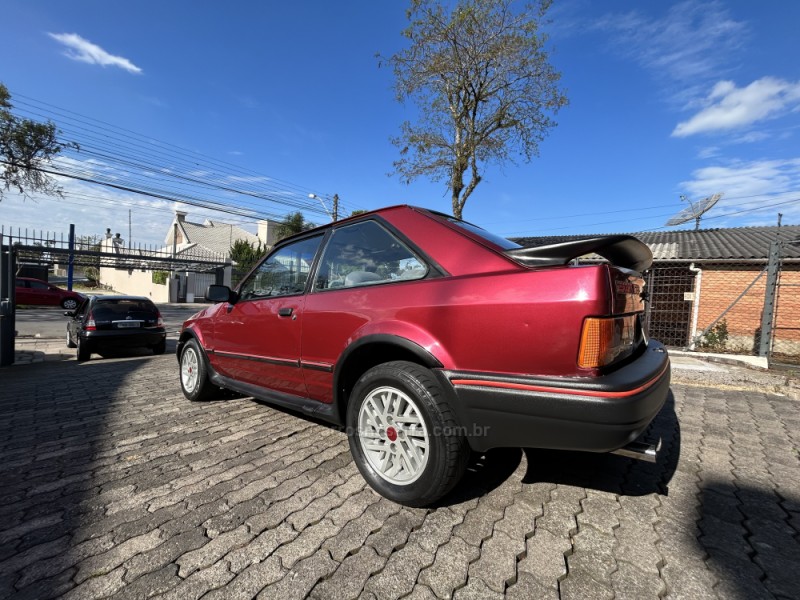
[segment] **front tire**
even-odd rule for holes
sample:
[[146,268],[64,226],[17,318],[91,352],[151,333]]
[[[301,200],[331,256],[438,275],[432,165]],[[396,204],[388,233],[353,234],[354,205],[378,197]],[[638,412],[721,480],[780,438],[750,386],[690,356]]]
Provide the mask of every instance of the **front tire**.
[[208,371],[203,354],[196,340],[190,339],[183,347],[180,360],[180,379],[181,387],[185,397],[191,401],[203,401],[211,399],[219,389],[208,381]]
[[378,493],[395,502],[414,507],[430,505],[451,490],[462,477],[469,455],[468,444],[440,385],[430,371],[416,364],[402,361],[395,361],[376,366],[365,373],[354,386],[347,409],[347,423],[351,453],[363,477]]
[[68,299],[64,299],[61,303],[62,308],[66,310],[73,310],[77,308],[78,304],[77,300],[70,298],[66,298]]

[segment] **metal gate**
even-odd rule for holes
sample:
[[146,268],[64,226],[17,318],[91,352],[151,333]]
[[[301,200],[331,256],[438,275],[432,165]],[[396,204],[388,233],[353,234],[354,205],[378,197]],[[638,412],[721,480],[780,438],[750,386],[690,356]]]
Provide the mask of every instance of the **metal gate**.
[[646,313],[645,326],[651,337],[660,341],[669,347],[682,348],[688,346],[692,322],[692,294],[694,290],[695,274],[690,270],[688,265],[659,266],[650,269],[646,276],[646,289],[649,300]]

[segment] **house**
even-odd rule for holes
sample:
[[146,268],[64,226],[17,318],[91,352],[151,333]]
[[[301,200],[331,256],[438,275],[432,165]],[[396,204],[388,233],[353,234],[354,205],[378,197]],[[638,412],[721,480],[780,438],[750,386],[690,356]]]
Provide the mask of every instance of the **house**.
[[230,249],[238,240],[244,240],[256,247],[259,243],[264,251],[274,245],[277,240],[278,223],[265,220],[258,220],[256,235],[234,224],[206,219],[202,224],[185,220],[189,213],[182,211],[175,211],[174,219],[170,225],[165,238],[166,250],[171,251],[174,245],[177,254],[191,254],[214,255],[226,258],[230,258]]
[[[772,324],[771,354],[796,362],[800,356],[800,225],[645,232],[632,234],[648,245],[653,253],[654,263],[646,275],[646,287],[651,301],[648,306],[647,323],[651,335],[671,347],[693,347],[704,334],[715,332],[724,336],[720,350],[758,354],[761,343],[762,320],[767,293],[768,265],[771,243],[776,240],[780,242],[780,267],[776,284],[774,316]],[[538,246],[597,236],[593,234],[580,236],[555,236],[514,238],[515,242],[525,246]]]

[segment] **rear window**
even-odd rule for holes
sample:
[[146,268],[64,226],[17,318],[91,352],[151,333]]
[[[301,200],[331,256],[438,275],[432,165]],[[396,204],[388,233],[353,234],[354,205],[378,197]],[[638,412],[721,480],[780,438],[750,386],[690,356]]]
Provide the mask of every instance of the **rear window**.
[[505,238],[487,231],[475,225],[465,221],[457,219],[451,216],[443,215],[448,221],[494,244],[504,250],[509,250],[522,247],[521,246]]
[[95,319],[112,321],[130,318],[133,319],[154,319],[157,311],[155,305],[151,302],[143,300],[104,300],[96,303],[92,311]]

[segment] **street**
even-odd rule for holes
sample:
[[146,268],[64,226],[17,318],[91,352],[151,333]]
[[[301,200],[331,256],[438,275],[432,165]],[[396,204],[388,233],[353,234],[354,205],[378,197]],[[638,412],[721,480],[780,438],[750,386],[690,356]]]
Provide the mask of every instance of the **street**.
[[[64,309],[57,307],[35,307],[31,306],[24,309],[18,309],[16,313],[16,329],[19,337],[62,338],[66,335],[66,322],[69,318],[64,315]],[[181,324],[189,317],[209,304],[157,304],[164,320],[168,336],[172,336],[180,331]]]
[[659,463],[648,464],[617,456],[504,448],[474,457],[466,479],[434,509],[409,509],[381,499],[366,486],[351,460],[344,432],[247,398],[190,404],[180,392],[174,355],[52,362],[12,367],[0,372],[0,470],[4,483],[0,498],[0,598],[141,598],[162,594],[169,598],[502,598],[796,598],[800,583],[800,471],[797,454],[800,431],[797,401],[783,396],[678,383],[652,429],[665,443]]

